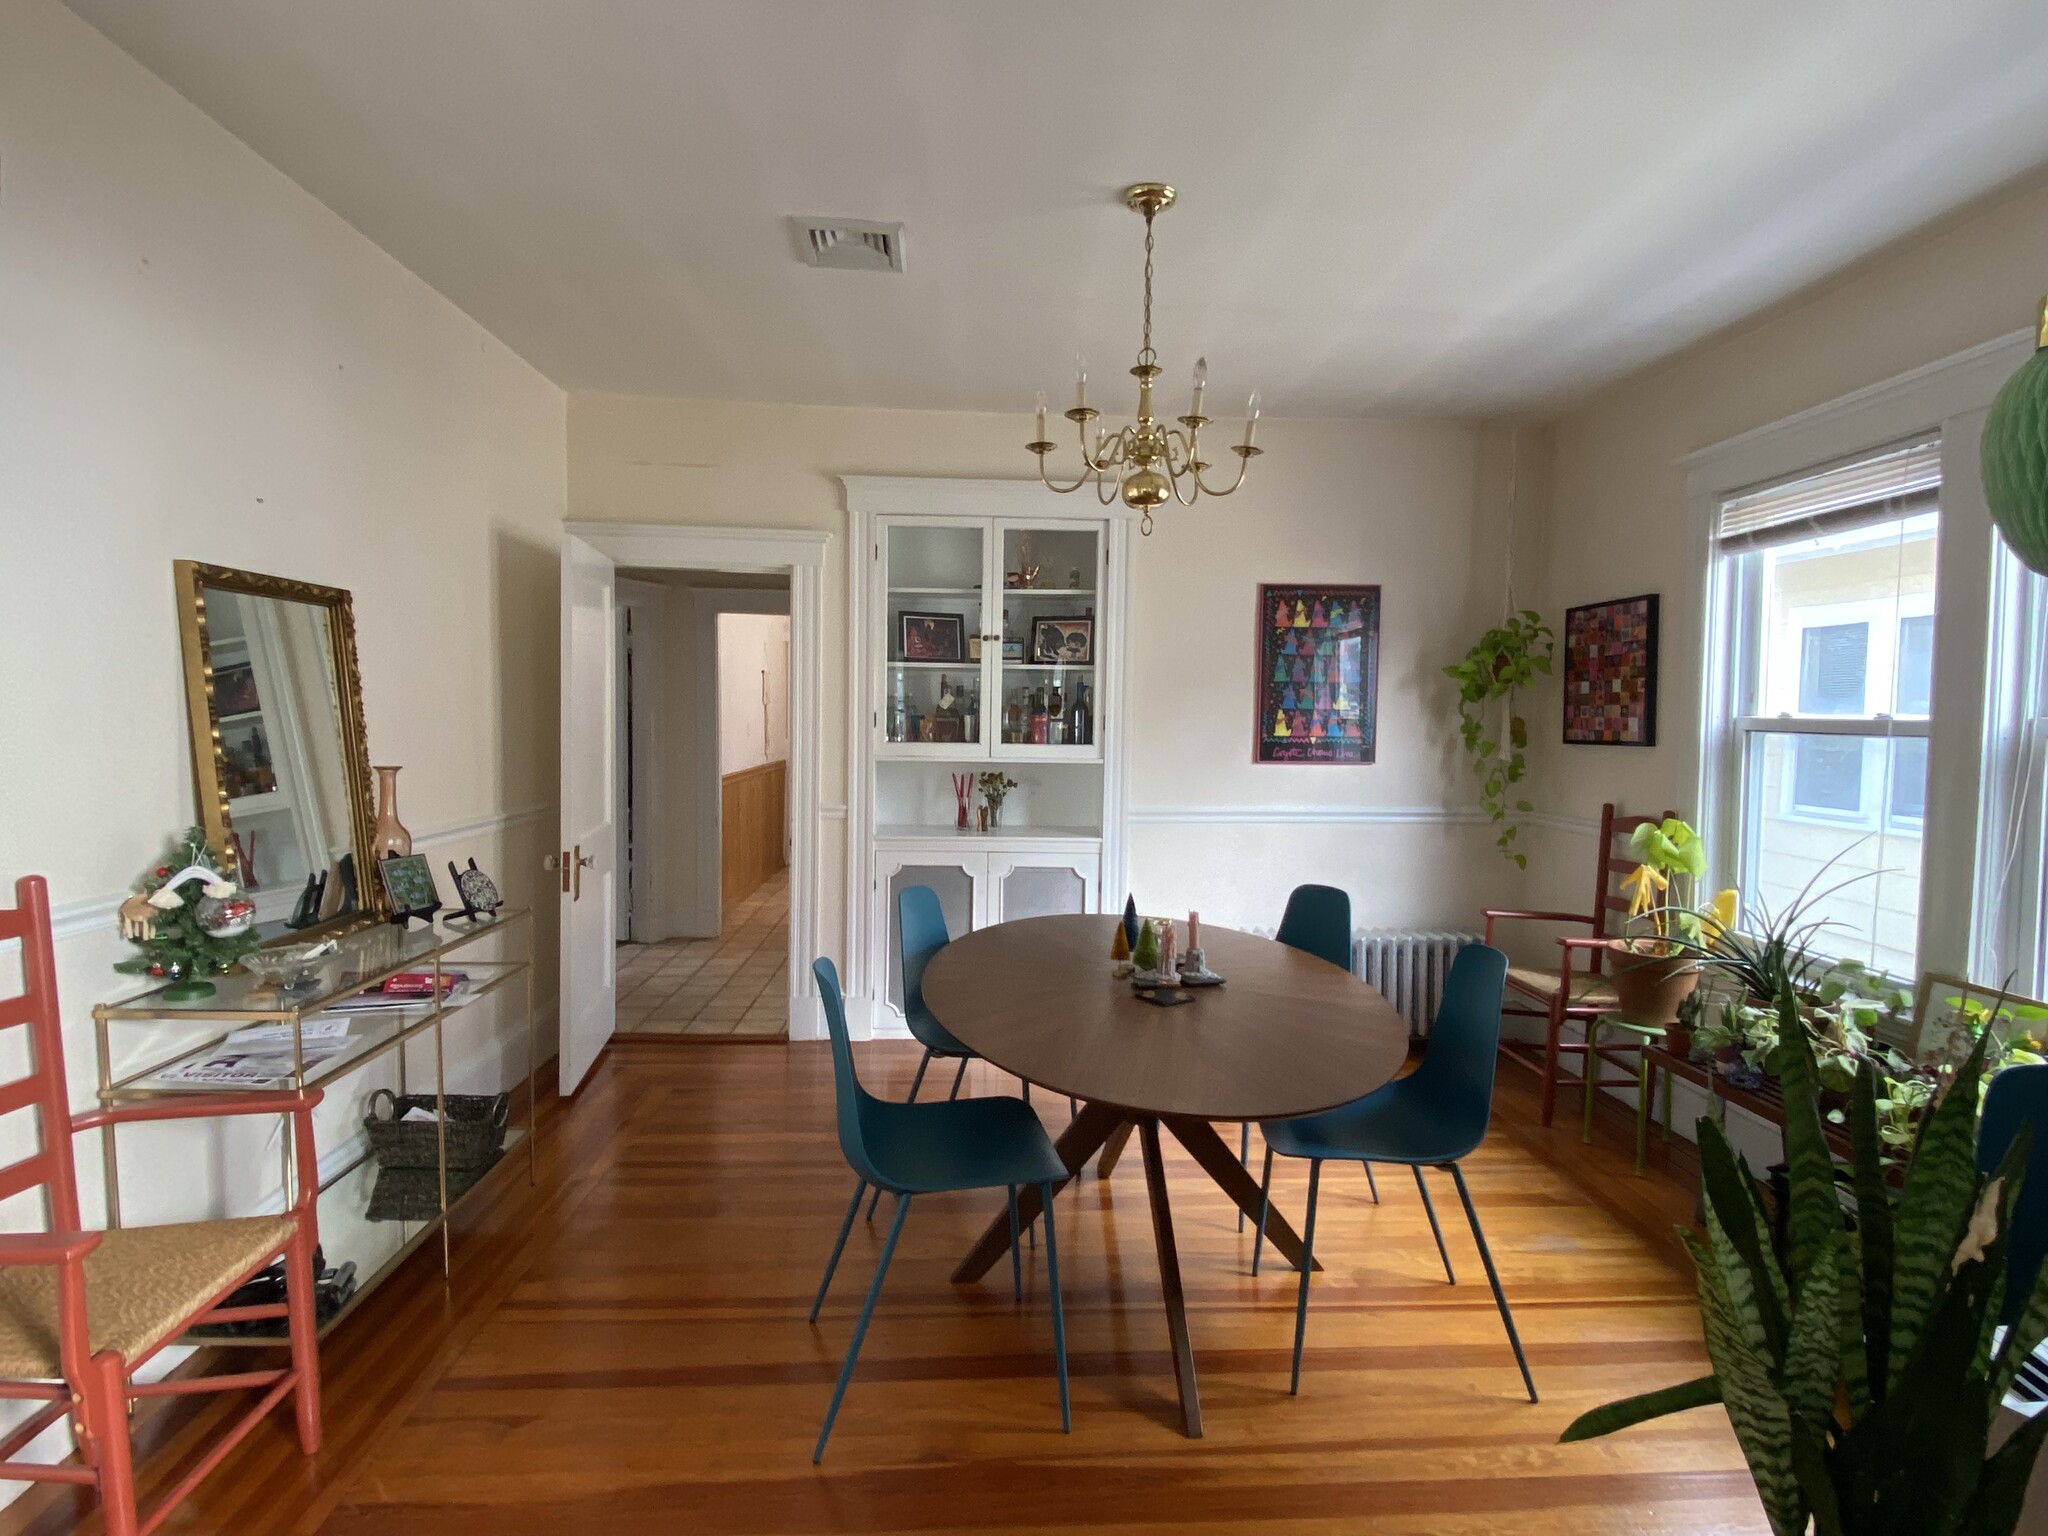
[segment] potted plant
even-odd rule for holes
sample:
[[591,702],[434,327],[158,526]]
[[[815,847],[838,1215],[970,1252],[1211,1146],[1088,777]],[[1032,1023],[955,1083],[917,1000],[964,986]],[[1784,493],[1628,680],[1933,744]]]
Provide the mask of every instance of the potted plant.
[[1706,1232],[1679,1229],[1692,1261],[1712,1375],[1597,1408],[1566,1428],[1565,1442],[1605,1435],[1659,1416],[1718,1403],[1724,1406],[1776,1536],[1875,1536],[1892,1533],[2010,1536],[2018,1524],[2030,1474],[2048,1431],[2048,1413],[2034,1417],[1993,1450],[1989,1433],[1995,1412],[2019,1367],[2048,1336],[2048,1266],[2040,1270],[2012,1328],[1998,1336],[2009,1234],[2030,1149],[2031,1129],[2023,1129],[1988,1178],[1975,1165],[1977,1102],[1986,1046],[1981,1036],[1912,1141],[1896,1203],[1885,1176],[1877,1068],[1866,1061],[1857,1072],[1851,1100],[1853,1232],[1837,1193],[1837,1172],[1816,1104],[1816,1061],[1789,987],[1778,995],[1781,1045],[1774,1062],[1784,1082],[1787,1194],[1782,1236],[1767,1218],[1752,1173],[1711,1117],[1698,1122]]
[[[1526,798],[1509,799],[1511,790],[1526,776],[1527,725],[1515,707],[1516,691],[1533,685],[1537,676],[1553,672],[1554,633],[1535,610],[1523,610],[1483,634],[1460,662],[1442,669],[1459,684],[1460,735],[1480,784],[1480,801],[1496,829],[1496,848],[1519,868],[1527,868],[1527,858],[1514,847],[1520,828],[1508,819],[1510,809],[1526,814],[1535,808]],[[1494,732],[1489,704],[1505,699],[1505,744]]]
[[[1631,837],[1630,850],[1639,863],[1623,884],[1631,896],[1628,925],[1646,929],[1609,941],[1608,976],[1617,998],[1616,1013],[1629,1024],[1652,1027],[1669,1025],[1676,1019],[1678,1004],[1695,989],[1699,980],[1699,962],[1686,946],[1688,940],[1696,944],[1702,935],[1703,916],[1686,901],[1670,899],[1686,893],[1706,871],[1705,849],[1696,832],[1680,818],[1668,818],[1660,823],[1643,823]],[[1734,920],[1737,898],[1730,890],[1718,897],[1703,917],[1715,927]]]
[[1767,1060],[1777,1047],[1778,1019],[1773,1010],[1757,1007],[1735,999],[1724,999],[1714,1019],[1702,1023],[1693,1034],[1694,1054],[1712,1060],[1718,1073],[1736,1086],[1754,1091],[1764,1084]]

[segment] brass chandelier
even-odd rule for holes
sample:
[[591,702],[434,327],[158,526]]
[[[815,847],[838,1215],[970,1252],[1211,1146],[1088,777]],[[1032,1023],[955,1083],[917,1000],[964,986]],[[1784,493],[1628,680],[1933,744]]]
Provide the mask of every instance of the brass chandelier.
[[1260,399],[1255,389],[1249,398],[1243,441],[1231,448],[1241,461],[1235,481],[1221,487],[1209,484],[1204,477],[1211,464],[1201,457],[1200,432],[1210,419],[1201,414],[1207,379],[1206,358],[1198,358],[1193,371],[1193,393],[1189,413],[1177,418],[1183,432],[1156,421],[1152,406],[1153,381],[1161,372],[1152,342],[1153,219],[1175,201],[1176,189],[1163,183],[1138,183],[1124,190],[1121,200],[1146,220],[1142,345],[1131,373],[1140,381],[1135,422],[1111,432],[1106,427],[1090,428],[1100,413],[1087,405],[1085,361],[1077,358],[1075,405],[1063,414],[1076,424],[1084,469],[1071,484],[1054,483],[1047,471],[1047,458],[1056,445],[1047,438],[1045,392],[1036,395],[1037,439],[1026,446],[1038,457],[1042,482],[1056,493],[1071,493],[1092,482],[1104,506],[1118,499],[1142,516],[1141,533],[1150,535],[1154,510],[1171,499],[1189,507],[1202,495],[1229,496],[1243,485],[1252,458],[1263,452],[1254,445]]

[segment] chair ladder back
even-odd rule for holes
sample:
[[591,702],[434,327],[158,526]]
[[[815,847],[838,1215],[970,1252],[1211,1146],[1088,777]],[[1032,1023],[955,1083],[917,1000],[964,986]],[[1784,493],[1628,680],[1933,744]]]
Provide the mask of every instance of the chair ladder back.
[[[1629,841],[1640,826],[1657,824],[1677,814],[1668,810],[1660,817],[1619,814],[1611,801],[1602,807],[1595,900],[1592,909],[1593,923],[1592,938],[1601,939],[1619,936],[1619,921],[1610,929],[1610,914],[1625,918],[1631,902],[1619,884],[1636,866],[1628,851]],[[1597,974],[1601,971],[1601,952],[1592,951],[1590,969]]]
[[0,910],[0,940],[19,938],[24,992],[0,1001],[0,1029],[26,1023],[30,1033],[31,1072],[0,1087],[0,1118],[28,1108],[37,1111],[40,1150],[0,1170],[0,1200],[40,1186],[47,1187],[49,1221],[55,1230],[76,1231],[81,1226],[70,1140],[71,1124],[46,881],[40,876],[23,876],[15,882],[17,907]]

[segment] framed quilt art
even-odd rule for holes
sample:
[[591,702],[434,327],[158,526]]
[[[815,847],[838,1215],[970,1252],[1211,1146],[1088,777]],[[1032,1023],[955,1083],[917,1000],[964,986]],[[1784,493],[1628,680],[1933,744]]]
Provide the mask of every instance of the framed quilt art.
[[1564,619],[1563,741],[1567,744],[1654,746],[1659,596],[1652,594],[1569,608]]
[[1262,584],[1258,589],[1254,763],[1369,764],[1375,762],[1377,666],[1380,622],[1380,586],[1303,586]]

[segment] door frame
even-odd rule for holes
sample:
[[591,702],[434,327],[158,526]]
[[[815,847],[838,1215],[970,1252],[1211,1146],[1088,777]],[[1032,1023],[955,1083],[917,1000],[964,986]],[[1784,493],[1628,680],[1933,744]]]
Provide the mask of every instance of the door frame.
[[582,539],[622,567],[787,574],[791,623],[789,805],[790,836],[789,1037],[793,1040],[825,1038],[824,1022],[810,970],[810,959],[819,953],[821,862],[819,770],[821,758],[825,560],[831,533],[808,529],[569,522],[565,533]]

